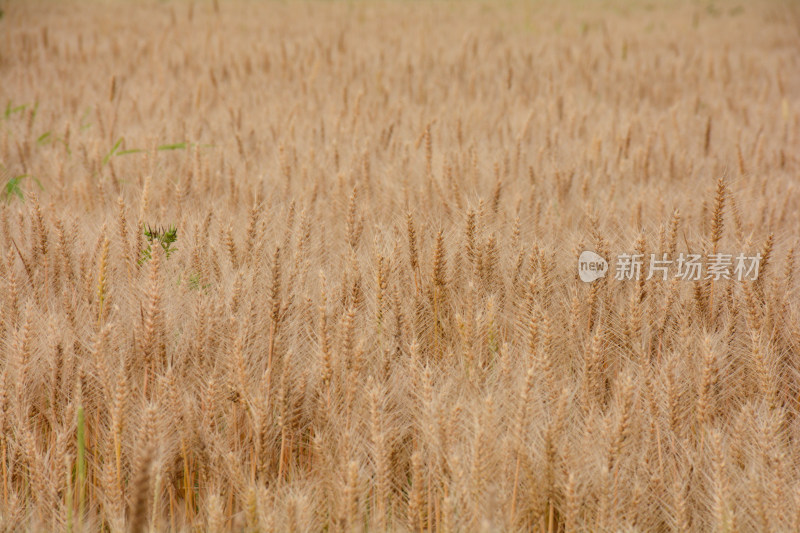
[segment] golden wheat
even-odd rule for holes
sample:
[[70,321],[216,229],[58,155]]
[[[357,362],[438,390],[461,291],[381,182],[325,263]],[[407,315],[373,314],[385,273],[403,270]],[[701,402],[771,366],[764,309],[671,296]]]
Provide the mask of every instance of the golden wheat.
[[[0,2],[0,387],[0,528],[11,531],[800,531],[800,304],[794,275],[800,162],[800,9],[782,1],[530,3],[301,2],[105,2]],[[619,252],[675,260],[682,254],[762,254],[757,281],[646,276],[647,260],[637,281],[616,279],[614,269],[590,285],[578,279],[577,258],[586,249],[610,260]]]

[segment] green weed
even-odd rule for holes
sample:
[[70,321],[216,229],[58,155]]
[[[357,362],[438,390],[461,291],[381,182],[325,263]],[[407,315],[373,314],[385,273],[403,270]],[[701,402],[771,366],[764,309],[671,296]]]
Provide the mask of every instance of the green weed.
[[173,252],[178,250],[171,245],[177,241],[177,226],[171,225],[167,228],[159,227],[153,228],[148,225],[143,228],[144,234],[148,241],[148,246],[141,252],[141,256],[138,262],[140,265],[152,258],[152,244],[156,243],[161,246],[165,253],[168,259]]

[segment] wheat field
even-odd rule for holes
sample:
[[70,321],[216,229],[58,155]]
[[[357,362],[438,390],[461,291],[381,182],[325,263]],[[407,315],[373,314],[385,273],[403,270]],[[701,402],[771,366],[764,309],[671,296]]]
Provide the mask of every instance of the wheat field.
[[[0,2],[0,522],[4,531],[211,531],[215,532],[418,531],[799,531],[800,527],[800,317],[795,256],[800,217],[800,7],[787,1],[405,2],[382,0],[329,2],[38,0]],[[755,279],[616,278],[612,258],[618,254],[761,254]],[[608,275],[589,284],[579,279],[578,256],[586,249],[610,260]]]

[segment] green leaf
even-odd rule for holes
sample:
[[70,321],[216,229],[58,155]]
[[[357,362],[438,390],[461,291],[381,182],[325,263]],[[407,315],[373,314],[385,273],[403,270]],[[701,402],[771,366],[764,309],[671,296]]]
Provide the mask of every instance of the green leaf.
[[51,131],[48,131],[43,134],[37,138],[37,144],[41,144],[40,145],[49,143],[50,141],[49,139],[51,135]]
[[85,119],[88,117],[91,111],[91,108],[86,108],[80,120],[80,130],[83,131],[88,128],[92,126],[92,122],[86,123],[84,124]]
[[149,244],[146,248],[141,251],[141,255],[140,259],[137,260],[138,265],[140,266],[144,263],[151,259],[151,248]]
[[66,141],[62,138],[61,137],[57,137],[54,142],[58,142],[64,145],[67,155],[71,156],[71,150],[69,146]]
[[181,143],[162,145],[157,148],[159,151],[166,150],[186,149],[187,145],[187,143],[183,142]]
[[18,185],[18,182],[15,180],[10,180],[6,187],[6,195],[9,196],[13,193],[20,198],[24,200],[24,196],[21,190]]
[[20,186],[21,181],[29,175],[21,175],[10,178],[6,183],[4,189],[4,199],[7,204],[13,196],[17,196],[20,200],[24,202],[24,195],[22,190]]
[[107,164],[110,159],[115,153],[125,138],[121,137],[120,137],[109,153],[104,157],[102,161],[102,165],[103,165]]
[[22,111],[27,108],[27,104],[20,105],[18,106],[12,107],[12,103],[9,99],[4,114],[4,118],[7,119],[13,114]]
[[127,150],[123,150],[116,152],[116,156],[126,155],[131,154],[144,152],[146,150],[140,149],[125,149]]

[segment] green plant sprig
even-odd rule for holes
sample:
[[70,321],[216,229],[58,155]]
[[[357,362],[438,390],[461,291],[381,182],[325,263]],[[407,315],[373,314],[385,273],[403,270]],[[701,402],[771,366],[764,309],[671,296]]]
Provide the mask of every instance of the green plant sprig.
[[148,225],[143,226],[144,235],[148,241],[148,245],[141,253],[142,257],[138,260],[139,266],[152,258],[152,244],[156,243],[160,245],[164,251],[167,259],[178,249],[171,246],[177,241],[177,226],[171,225],[166,229],[160,226],[156,227],[152,227]]

